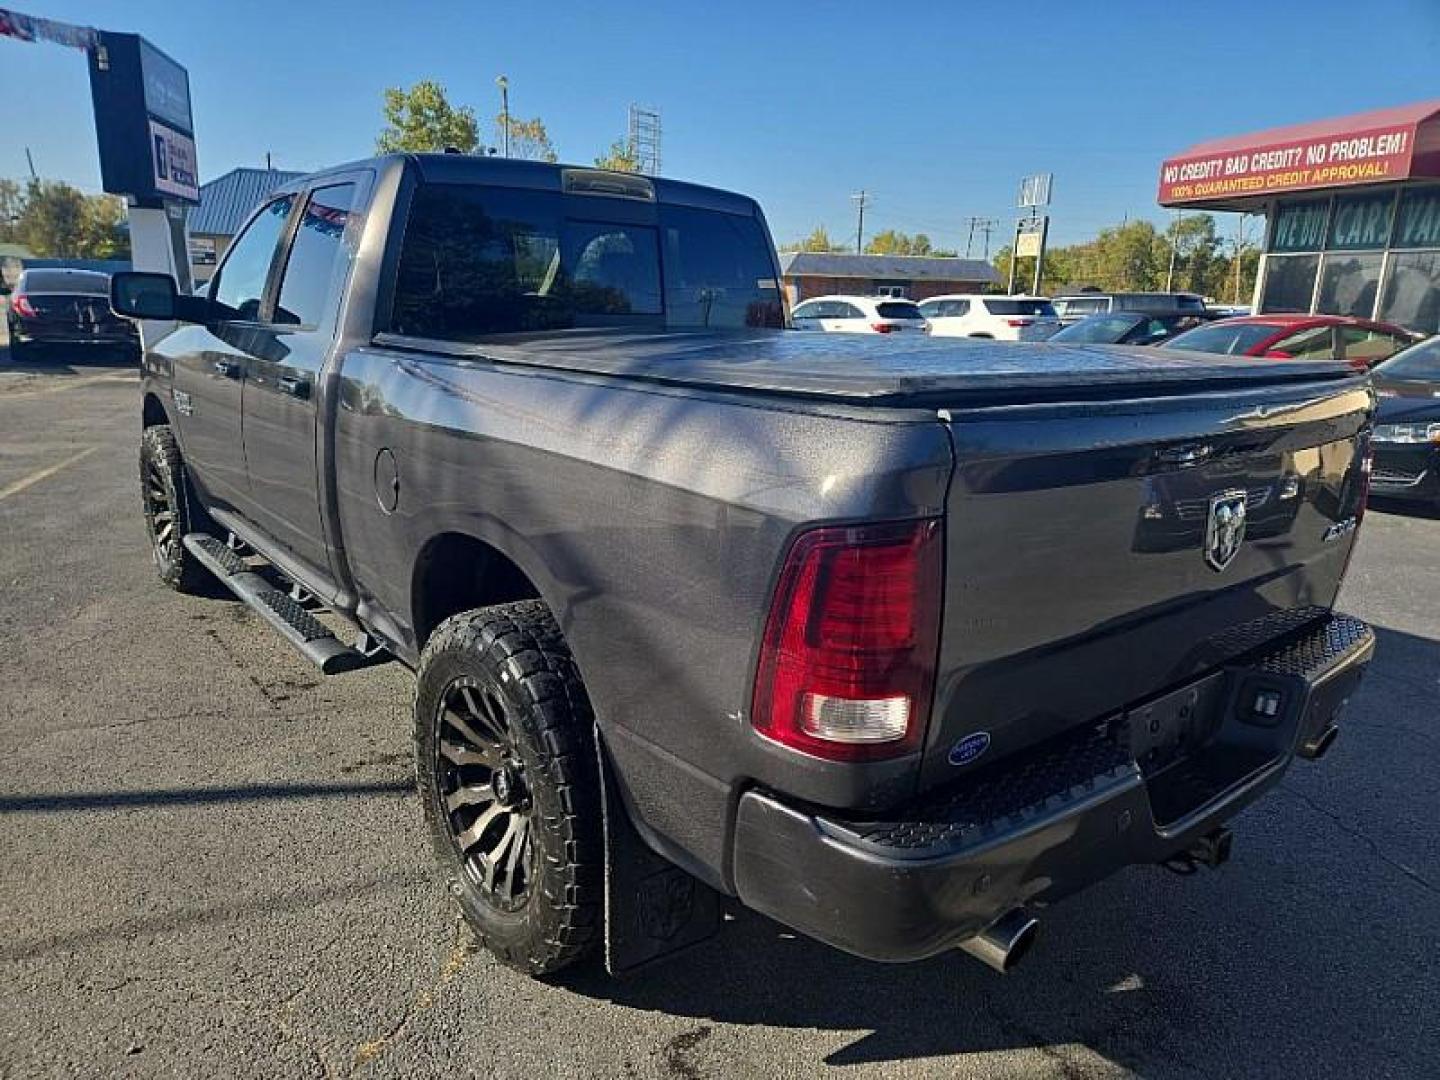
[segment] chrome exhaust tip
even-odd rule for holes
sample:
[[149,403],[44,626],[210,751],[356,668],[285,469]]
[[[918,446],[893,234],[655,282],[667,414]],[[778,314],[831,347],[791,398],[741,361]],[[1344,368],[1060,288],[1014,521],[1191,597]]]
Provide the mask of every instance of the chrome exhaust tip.
[[1310,760],[1317,760],[1324,756],[1332,746],[1339,734],[1339,727],[1332,723],[1310,737],[1299,747],[1299,755]]
[[1002,974],[1008,973],[1022,960],[1033,944],[1040,924],[1022,908],[1015,908],[998,919],[978,935],[960,943],[959,948]]

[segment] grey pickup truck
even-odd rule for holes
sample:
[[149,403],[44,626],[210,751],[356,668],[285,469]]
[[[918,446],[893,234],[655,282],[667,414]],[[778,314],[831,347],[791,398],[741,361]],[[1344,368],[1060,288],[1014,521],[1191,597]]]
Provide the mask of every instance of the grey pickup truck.
[[1320,758],[1374,648],[1370,628],[1332,610],[1367,498],[1372,391],[1341,364],[1210,358],[1122,348],[806,334],[789,330],[776,257],[758,204],[743,196],[661,178],[456,155],[399,155],[328,169],[272,194],[233,241],[204,296],[181,296],[166,275],[116,274],[113,310],[146,322],[140,471],[144,511],[162,581],[184,591],[226,585],[327,674],[390,660],[415,670],[415,764],[424,810],[449,887],[480,938],[502,961],[540,975],[602,947],[611,971],[630,971],[714,934],[731,899],[854,955],[901,962],[960,948],[1005,971],[1026,951],[1048,904],[1129,865],[1218,866],[1229,854],[1227,820],[1278,782],[1295,757]]

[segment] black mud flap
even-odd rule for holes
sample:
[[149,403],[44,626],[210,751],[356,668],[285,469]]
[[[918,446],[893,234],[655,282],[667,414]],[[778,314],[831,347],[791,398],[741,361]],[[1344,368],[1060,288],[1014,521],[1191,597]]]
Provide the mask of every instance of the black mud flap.
[[607,970],[612,976],[629,974],[715,936],[721,923],[720,894],[648,847],[633,827],[597,727],[595,737],[601,778],[605,842],[605,954]]

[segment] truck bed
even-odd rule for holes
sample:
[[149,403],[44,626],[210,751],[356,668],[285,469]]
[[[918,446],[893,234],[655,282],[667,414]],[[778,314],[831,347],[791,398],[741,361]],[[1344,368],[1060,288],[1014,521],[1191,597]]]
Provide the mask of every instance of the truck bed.
[[376,344],[508,364],[646,380],[701,389],[744,391],[871,404],[955,406],[1188,394],[1354,376],[1342,362],[1275,361],[1173,353],[1151,348],[996,342],[974,339],[923,339],[768,330],[678,333],[577,330],[531,335],[513,335],[468,344],[381,334]]

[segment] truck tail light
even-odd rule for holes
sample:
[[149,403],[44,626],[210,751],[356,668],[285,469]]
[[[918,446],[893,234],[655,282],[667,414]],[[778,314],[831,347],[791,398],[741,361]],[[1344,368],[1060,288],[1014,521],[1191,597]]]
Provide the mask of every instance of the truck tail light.
[[870,323],[871,329],[878,333],[885,334],[890,333],[898,328],[890,323],[878,322]]
[[14,311],[24,318],[35,318],[39,315],[28,297],[22,293],[16,293],[11,297],[10,304]]
[[843,761],[875,760],[912,752],[921,746],[933,694],[939,630],[942,581],[942,529],[934,519],[872,526],[824,527],[802,533],[793,543],[780,576],[766,626],[754,690],[752,722],[759,733],[783,745],[817,757]]
[[1006,323],[1009,327],[1016,328],[1026,327],[1032,325],[1034,321],[1033,319],[1007,319]]
[[1357,523],[1364,518],[1370,493],[1374,458],[1374,447],[1373,436],[1369,433],[1363,433],[1360,439],[1359,453],[1361,457],[1358,502],[1356,513]]

